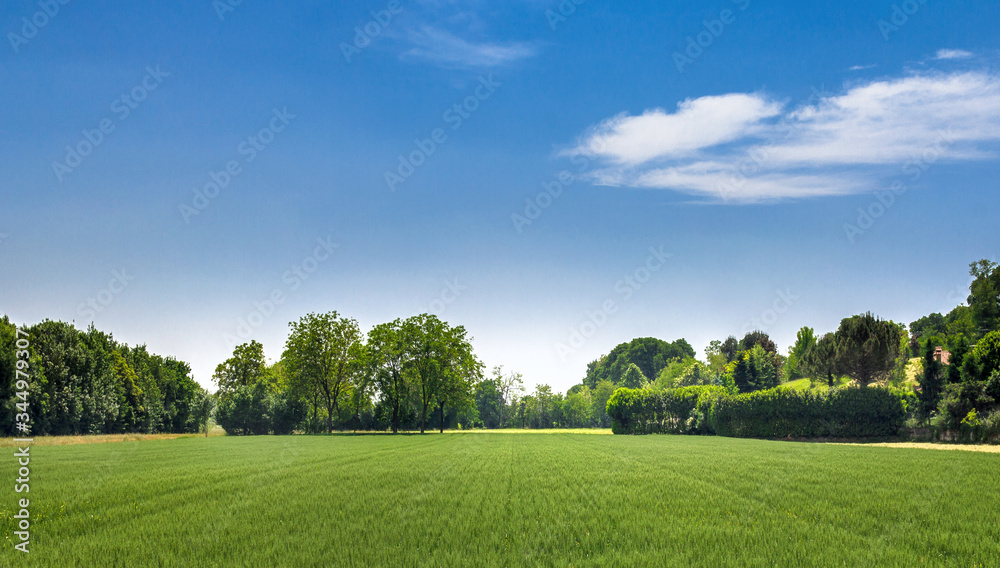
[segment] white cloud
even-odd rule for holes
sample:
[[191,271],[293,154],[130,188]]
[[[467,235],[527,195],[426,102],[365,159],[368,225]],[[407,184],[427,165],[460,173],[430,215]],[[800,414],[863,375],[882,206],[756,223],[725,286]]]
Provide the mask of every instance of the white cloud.
[[595,184],[670,189],[729,202],[750,202],[854,193],[871,189],[892,172],[889,165],[900,165],[932,149],[938,159],[975,160],[993,157],[991,145],[1000,140],[1000,80],[996,76],[971,72],[912,76],[857,85],[840,94],[822,96],[815,104],[789,109],[758,94],[734,94],[683,101],[672,115],[656,109],[634,117],[619,115],[590,130],[570,153],[583,153],[599,161],[592,175]]
[[421,59],[449,67],[493,67],[507,64],[536,55],[536,48],[532,44],[521,42],[495,43],[483,42],[477,43],[463,39],[443,29],[426,25],[408,31],[406,39],[415,46],[401,54],[403,58]]
[[855,65],[849,68],[850,71],[857,71],[871,69],[877,67],[877,64],[872,64],[868,65]]
[[752,134],[762,120],[777,115],[781,107],[757,95],[731,94],[722,96],[706,97],[681,102],[676,113],[669,114],[659,108],[635,117],[620,115],[606,121],[592,131],[584,144],[573,152],[591,155],[603,155],[620,163],[637,164],[659,157],[682,157],[702,148],[713,146]]
[[956,49],[939,49],[934,58],[936,60],[964,59],[974,57],[973,53],[964,50]]

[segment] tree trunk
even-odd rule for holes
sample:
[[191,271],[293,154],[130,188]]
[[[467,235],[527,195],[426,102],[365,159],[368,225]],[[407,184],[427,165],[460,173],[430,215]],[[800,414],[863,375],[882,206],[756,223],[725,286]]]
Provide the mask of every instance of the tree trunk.
[[314,390],[312,398],[313,416],[312,427],[316,427],[318,420],[318,396]]
[[421,434],[425,433],[425,427],[426,417],[428,404],[426,401],[422,403],[421,427]]
[[442,401],[439,405],[439,409],[440,423],[439,421],[440,429],[440,433],[443,433],[444,427],[444,404]]
[[399,404],[398,397],[393,400],[392,428],[392,433],[395,434],[398,432],[398,416]]

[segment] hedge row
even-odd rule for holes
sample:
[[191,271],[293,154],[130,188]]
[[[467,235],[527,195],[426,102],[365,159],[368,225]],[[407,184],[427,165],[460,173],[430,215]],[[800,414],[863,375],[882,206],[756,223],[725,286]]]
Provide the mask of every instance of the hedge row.
[[703,431],[706,426],[705,415],[715,400],[727,395],[727,391],[724,387],[712,386],[693,386],[657,392],[643,389],[618,388],[607,403],[607,412],[612,420],[612,429],[615,434],[655,434],[659,433],[672,434],[707,433]]
[[613,431],[617,434],[650,434],[654,433],[707,434],[746,438],[827,437],[858,438],[895,436],[906,420],[910,394],[879,388],[848,388],[819,392],[798,391],[782,388],[732,395],[720,387],[689,387],[656,393],[646,390],[618,389],[609,400],[607,411],[613,422]]

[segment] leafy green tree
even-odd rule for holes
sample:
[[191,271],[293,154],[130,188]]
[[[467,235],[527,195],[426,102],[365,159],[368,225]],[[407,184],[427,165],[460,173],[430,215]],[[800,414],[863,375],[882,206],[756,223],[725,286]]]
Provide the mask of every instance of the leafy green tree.
[[714,378],[709,370],[704,364],[699,361],[695,360],[686,368],[684,373],[677,382],[677,387],[698,386],[705,386],[714,384]]
[[831,389],[835,384],[835,375],[839,374],[838,368],[836,336],[832,333],[827,333],[821,338],[817,340],[816,344],[805,352],[800,363],[800,367],[803,373],[807,375],[812,379],[825,379]]
[[866,386],[870,383],[889,379],[897,367],[897,359],[900,355],[901,335],[900,327],[890,321],[882,320],[869,313],[844,319],[835,335],[836,341],[838,366],[841,371],[855,380],[862,386]]
[[968,299],[968,304],[971,309],[972,318],[980,333],[984,333],[1000,329],[1000,265],[991,261],[983,259],[970,265],[970,274],[973,278]]
[[1000,331],[994,331],[985,335],[970,352],[963,364],[963,372],[967,381],[987,381],[1000,367]]
[[422,314],[406,319],[402,325],[405,347],[408,351],[407,364],[415,380],[415,386],[420,398],[420,432],[424,434],[428,409],[434,401],[438,391],[444,388],[447,367],[449,363],[446,342],[447,326],[434,315]]
[[606,412],[607,402],[610,399],[617,387],[611,381],[603,380],[597,384],[596,388],[591,390],[592,410],[592,415],[596,424],[598,427],[607,428],[611,426],[611,421]]
[[637,365],[633,363],[630,363],[622,377],[620,383],[622,387],[635,389],[642,388],[648,383],[648,379],[646,377]]
[[237,386],[220,397],[216,413],[216,421],[231,435],[267,435],[271,429],[271,407],[269,399],[270,393],[268,387],[262,380],[253,384]]
[[736,361],[741,350],[740,342],[734,336],[729,336],[726,340],[721,343],[720,349],[720,353],[726,357],[727,363]]
[[503,366],[498,366],[493,368],[493,374],[492,379],[496,385],[500,398],[500,428],[508,427],[511,415],[518,404],[518,400],[521,394],[524,390],[522,378],[522,375],[513,371],[506,373],[503,370]]
[[369,332],[366,353],[366,360],[369,365],[369,372],[372,378],[372,383],[380,394],[380,403],[387,406],[390,412],[390,421],[393,434],[398,432],[401,415],[401,408],[404,404],[409,393],[411,380],[408,371],[410,353],[401,321],[397,318],[394,322],[377,325]]
[[569,428],[582,428],[592,426],[592,399],[589,387],[584,386],[584,388],[566,396],[562,404],[562,426]]
[[[17,328],[5,315],[0,321],[0,428],[7,435],[25,434],[14,430],[16,413],[27,410],[32,419],[30,433],[38,436],[56,434],[70,435],[130,432],[191,432],[190,413],[194,399],[202,390],[190,375],[190,367],[185,363],[149,353],[144,346],[134,347],[117,343],[110,334],[99,331],[91,324],[86,331],[77,330],[72,324],[47,320],[24,329],[28,337],[19,336]],[[17,339],[30,340],[28,359],[31,376],[25,402],[18,397],[17,379]]]
[[197,432],[204,430],[207,437],[208,433],[208,422],[215,408],[215,398],[210,394],[204,390],[200,390],[192,402],[191,406],[192,410],[190,417],[192,431]]
[[994,407],[1000,407],[1000,370],[995,370],[986,382],[984,389],[985,394],[993,400]]
[[217,366],[213,378],[218,388],[219,392],[225,394],[233,391],[239,387],[253,385],[265,379],[267,367],[262,344],[256,341],[239,345],[234,349],[233,356]]
[[588,365],[588,371],[583,383],[593,390],[601,380],[607,380],[619,385],[630,364],[636,364],[646,377],[656,377],[672,360],[695,356],[694,350],[686,340],[679,339],[671,343],[656,338],[638,338],[629,342],[618,345],[606,356]]
[[526,417],[528,424],[531,428],[542,429],[553,428],[556,422],[557,403],[559,402],[549,385],[542,384],[536,386],[534,393],[531,396],[526,407]]
[[[656,390],[662,390],[679,387],[682,378],[697,361],[693,358],[686,358],[684,359],[675,359],[662,369],[653,382],[652,387]],[[625,386],[623,382],[622,386]]]
[[788,380],[797,380],[804,376],[802,372],[799,368],[800,363],[806,352],[813,348],[817,341],[814,330],[809,327],[803,327],[797,332],[796,342],[792,348],[785,366],[785,372]]
[[964,305],[959,305],[945,316],[946,327],[945,328],[944,336],[949,338],[949,346],[952,337],[963,335],[968,338],[974,338],[981,337],[982,331],[974,320],[972,307]]
[[472,385],[482,379],[483,364],[474,355],[472,346],[467,337],[467,333],[463,325],[447,329],[443,339],[443,357],[441,361],[442,376],[434,397],[437,404],[439,419],[439,432],[444,432],[446,408],[450,407],[457,412],[473,403]]
[[715,376],[720,376],[727,365],[730,361],[725,354],[722,353],[722,341],[718,340],[713,340],[705,350],[707,365],[709,371]]
[[500,428],[501,424],[501,418],[502,396],[494,379],[485,379],[478,382],[475,387],[474,397],[480,420],[485,428],[490,429]]
[[770,338],[768,334],[762,331],[756,330],[747,333],[740,342],[740,351],[749,351],[755,346],[760,346],[766,351],[778,355],[778,350],[777,346]]
[[947,336],[947,323],[944,316],[939,313],[933,313],[915,321],[910,324],[909,328],[911,339],[912,352],[914,357],[920,356],[920,347],[925,344],[928,339],[935,337]]
[[290,389],[283,389],[270,395],[268,402],[268,413],[271,419],[270,428],[275,435],[285,435],[292,434],[306,418],[308,412],[305,402],[295,396]]
[[327,415],[327,432],[333,432],[333,420],[338,414],[341,397],[349,391],[352,372],[356,371],[356,353],[363,338],[356,320],[342,317],[334,310],[325,314],[310,313],[290,325],[291,330],[282,359],[287,366],[292,382],[299,384],[297,391],[316,391],[325,404]]
[[120,397],[118,424],[117,430],[128,432],[135,432],[140,423],[140,416],[144,414],[143,399],[143,393],[138,384],[138,378],[135,372],[120,353],[116,351],[111,353],[112,369],[119,387]]

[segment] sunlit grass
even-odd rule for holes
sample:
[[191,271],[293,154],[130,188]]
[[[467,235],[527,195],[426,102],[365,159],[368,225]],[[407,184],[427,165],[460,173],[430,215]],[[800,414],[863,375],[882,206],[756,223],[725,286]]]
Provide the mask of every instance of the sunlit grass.
[[[1000,554],[1000,486],[996,483],[1000,455],[698,437],[631,437],[566,433],[539,435],[476,432],[418,436],[356,435],[268,437],[197,437],[136,443],[41,446],[32,449],[31,508],[35,522],[30,555],[15,553],[6,541],[3,566],[838,566],[995,566]],[[1,459],[0,473],[11,481],[2,495],[3,531],[10,538],[15,460]]]
[[[781,386],[786,388],[790,388],[794,390],[807,391],[809,390],[822,391],[830,390],[825,380],[811,380],[807,378],[784,382]],[[852,382],[846,378],[840,378],[835,380],[836,386],[841,387],[846,386]]]

